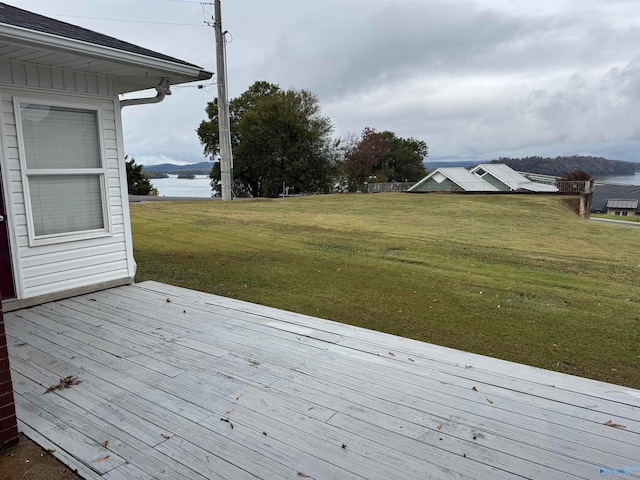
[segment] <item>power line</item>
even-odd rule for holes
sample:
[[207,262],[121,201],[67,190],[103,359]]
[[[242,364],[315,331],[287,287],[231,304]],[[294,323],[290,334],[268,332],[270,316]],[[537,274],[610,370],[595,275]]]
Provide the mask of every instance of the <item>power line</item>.
[[200,5],[213,5],[213,3],[208,3],[196,1],[188,0],[168,0],[171,1],[181,3],[202,4]]
[[[162,25],[185,26],[200,27],[204,27],[207,25],[201,24],[175,23],[171,22],[161,22],[147,21],[135,20],[121,19],[100,17],[86,16],[70,15],[60,14],[54,13],[56,14],[42,14],[47,16],[56,17],[62,17],[77,18],[90,19],[112,21],[125,22],[132,23],[153,24]],[[198,2],[192,2],[195,3],[200,3]]]

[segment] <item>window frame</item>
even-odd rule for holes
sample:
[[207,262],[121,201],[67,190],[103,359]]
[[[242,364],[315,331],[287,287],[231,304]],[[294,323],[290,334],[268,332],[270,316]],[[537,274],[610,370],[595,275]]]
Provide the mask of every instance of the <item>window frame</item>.
[[[89,103],[70,102],[38,97],[32,97],[14,96],[13,103],[20,164],[20,170],[27,223],[28,242],[30,247],[84,240],[112,236],[112,227],[107,179],[108,181],[102,114],[102,109],[100,105]],[[96,168],[28,168],[23,135],[21,108],[25,104],[30,104],[95,112],[97,124],[98,144],[98,152],[101,166]],[[52,176],[72,176],[87,175],[98,176],[104,226],[103,228],[42,235],[36,235],[31,199],[29,177],[39,176],[43,177]]]

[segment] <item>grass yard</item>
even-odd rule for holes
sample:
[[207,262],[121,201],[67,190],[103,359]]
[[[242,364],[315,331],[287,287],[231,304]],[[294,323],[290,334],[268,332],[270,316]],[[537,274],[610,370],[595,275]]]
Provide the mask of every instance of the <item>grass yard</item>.
[[579,219],[567,197],[526,195],[376,194],[368,195],[336,195],[231,202],[153,202],[131,205],[135,256],[138,263],[137,282],[150,279],[342,322],[468,351],[609,382],[640,388],[640,231],[636,228]]
[[635,222],[640,222],[640,216],[636,216],[632,215],[628,216],[618,216],[611,214],[601,214],[595,213],[597,214],[591,214],[591,217],[608,219],[620,221]]

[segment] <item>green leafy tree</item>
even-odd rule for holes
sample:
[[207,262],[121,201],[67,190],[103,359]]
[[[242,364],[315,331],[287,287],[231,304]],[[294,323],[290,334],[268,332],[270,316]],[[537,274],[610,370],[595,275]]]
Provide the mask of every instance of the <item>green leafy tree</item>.
[[422,162],[428,153],[428,148],[425,142],[411,138],[401,138],[391,131],[378,132],[368,127],[363,130],[361,137],[352,139],[345,155],[345,169],[348,179],[349,189],[353,191],[364,187],[364,182],[407,182],[420,180],[427,174]]
[[[329,118],[321,116],[319,101],[314,94],[306,90],[291,89],[283,91],[276,85],[265,82],[256,82],[240,96],[230,101],[230,117],[234,170],[234,191],[238,196],[275,197],[282,192],[283,184],[298,191],[314,192],[331,190],[337,167],[337,148],[331,137],[333,127]],[[215,157],[220,150],[218,126],[217,99],[207,105],[206,112],[210,120],[201,122],[197,131],[206,154]],[[215,161],[211,172],[212,186],[216,191],[220,192],[220,163]]]
[[149,180],[142,171],[144,165],[137,165],[134,158],[131,158],[131,160],[127,161],[128,156],[125,156],[128,189],[128,193],[132,195],[157,195],[158,193],[156,189],[151,184]]

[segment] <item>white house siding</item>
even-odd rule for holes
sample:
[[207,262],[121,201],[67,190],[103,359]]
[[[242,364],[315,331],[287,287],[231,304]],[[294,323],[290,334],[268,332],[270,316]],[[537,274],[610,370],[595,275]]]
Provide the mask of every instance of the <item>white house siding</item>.
[[[62,292],[67,292],[105,283],[123,283],[133,278],[135,266],[132,253],[126,185],[122,188],[121,183],[126,181],[123,158],[124,154],[118,101],[111,78],[69,70],[0,60],[0,131],[2,135],[1,169],[12,251],[12,258],[17,299],[24,299]],[[38,246],[29,246],[26,208],[23,190],[16,123],[13,100],[14,96],[98,106],[100,110],[105,159],[107,192],[111,231],[109,236]]]

